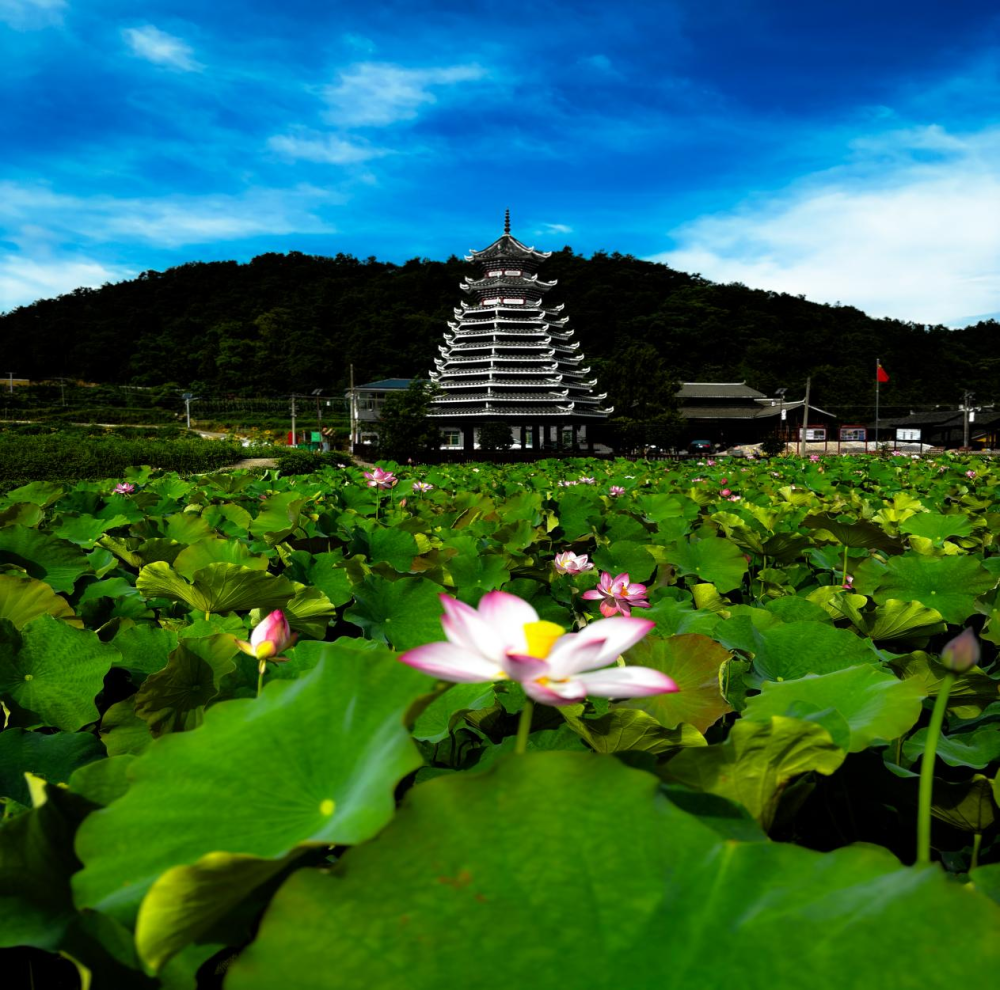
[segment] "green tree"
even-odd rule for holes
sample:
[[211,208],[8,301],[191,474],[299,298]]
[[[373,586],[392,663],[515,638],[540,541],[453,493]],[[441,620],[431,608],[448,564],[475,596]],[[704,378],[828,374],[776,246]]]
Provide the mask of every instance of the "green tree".
[[484,451],[506,451],[512,446],[512,435],[510,425],[501,421],[490,421],[482,424],[478,430],[479,448]]
[[438,449],[441,442],[440,428],[428,417],[431,404],[439,393],[439,388],[433,383],[414,379],[405,391],[394,392],[386,397],[376,429],[378,436],[378,453],[380,457],[398,460],[430,453]]

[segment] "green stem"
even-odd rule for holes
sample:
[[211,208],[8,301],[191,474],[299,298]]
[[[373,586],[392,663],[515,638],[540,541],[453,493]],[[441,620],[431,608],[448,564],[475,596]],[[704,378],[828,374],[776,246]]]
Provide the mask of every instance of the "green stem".
[[848,550],[847,544],[846,546],[845,544],[843,552],[843,562],[842,585],[846,585],[847,583]]
[[266,667],[266,663],[262,661],[258,664],[259,672],[257,690],[257,696],[259,697],[261,693]]
[[921,764],[918,805],[917,840],[917,865],[925,865],[930,863],[931,808],[936,750],[951,688],[955,680],[955,675],[949,671],[942,679],[931,717],[927,732]]
[[514,754],[523,754],[526,752],[528,739],[530,732],[534,704],[530,699],[526,699],[524,707],[521,712],[518,727]]
[[982,840],[982,833],[976,832],[974,834],[972,855],[970,865],[970,870],[978,867],[978,861],[980,848]]

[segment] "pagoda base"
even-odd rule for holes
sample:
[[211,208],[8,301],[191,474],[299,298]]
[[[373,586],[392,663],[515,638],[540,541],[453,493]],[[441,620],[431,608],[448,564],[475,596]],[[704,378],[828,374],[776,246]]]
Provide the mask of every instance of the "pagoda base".
[[[499,420],[511,428],[511,449],[536,452],[547,451],[554,455],[560,453],[594,453],[595,427],[600,426],[600,421],[584,422],[568,418],[553,418],[547,421],[506,419]],[[473,419],[458,418],[439,423],[443,439],[442,448],[451,450],[460,449],[469,454],[479,449],[478,430],[485,424],[482,417]]]

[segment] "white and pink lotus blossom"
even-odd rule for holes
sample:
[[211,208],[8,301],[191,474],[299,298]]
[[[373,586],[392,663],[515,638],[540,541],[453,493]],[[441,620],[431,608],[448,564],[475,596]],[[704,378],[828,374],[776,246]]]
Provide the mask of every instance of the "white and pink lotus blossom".
[[617,498],[625,495],[625,488],[621,486],[616,486],[612,485],[614,486],[610,486],[608,494],[612,497]]
[[297,638],[297,634],[292,632],[282,610],[274,610],[254,628],[249,642],[236,638],[236,645],[245,653],[256,658],[262,665],[267,661],[278,663],[286,662],[287,658],[278,655],[293,646]]
[[136,486],[129,482],[120,482],[114,487],[113,492],[115,494],[129,495],[134,493],[136,490]]
[[557,573],[574,575],[592,570],[594,565],[590,562],[588,554],[577,555],[570,551],[565,551],[556,555],[553,561],[553,565]]
[[975,479],[977,476],[977,471],[969,469],[965,473],[966,477],[970,479]]
[[597,588],[582,593],[581,598],[588,600],[600,600],[600,611],[606,618],[620,613],[627,617],[631,616],[631,608],[651,608],[650,604],[646,599],[647,590],[645,585],[630,581],[629,573],[624,572],[612,578],[610,573],[602,571]]
[[393,473],[376,466],[371,472],[364,472],[363,475],[367,482],[368,487],[383,489],[389,489],[395,486],[399,482]]
[[398,659],[439,679],[460,683],[476,683],[510,679],[520,683],[531,700],[549,705],[564,705],[582,702],[588,695],[613,698],[631,698],[678,691],[676,683],[665,674],[650,668],[634,666],[610,666],[621,654],[645,636],[654,625],[652,621],[619,617],[593,622],[577,633],[568,633],[556,624],[539,618],[533,606],[511,594],[495,590],[484,595],[477,609],[446,595],[440,595],[446,612],[441,621],[448,641],[423,645],[407,652]]
[[576,486],[579,482],[575,480],[559,480],[557,483],[557,487],[569,487]]
[[415,481],[412,485],[412,491],[415,493],[426,493],[432,491],[435,486],[427,482],[419,481]]
[[578,480],[579,483],[584,484],[591,485],[596,484],[596,478],[589,476],[581,476]]

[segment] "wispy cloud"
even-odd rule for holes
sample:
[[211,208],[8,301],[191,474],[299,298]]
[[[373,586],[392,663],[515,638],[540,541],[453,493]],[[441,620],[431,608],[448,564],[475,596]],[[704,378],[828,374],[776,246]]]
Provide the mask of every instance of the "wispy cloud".
[[67,7],[65,0],[0,0],[0,22],[20,31],[33,30],[61,24]]
[[421,109],[436,103],[438,99],[435,90],[481,79],[486,76],[486,69],[476,64],[458,65],[430,68],[410,68],[388,63],[363,62],[353,65],[341,73],[337,83],[324,88],[323,95],[330,107],[325,119],[340,126],[383,126],[417,117]]
[[170,248],[260,236],[299,233],[330,233],[334,229],[318,215],[319,207],[340,202],[338,195],[310,186],[281,189],[254,188],[238,195],[169,196],[145,199],[104,196],[84,197],[61,194],[43,186],[27,186],[14,183],[0,183],[0,230],[6,239],[17,242],[25,225],[44,230],[48,239],[80,242],[140,241]]
[[98,287],[108,282],[113,282],[134,276],[135,272],[127,269],[110,267],[98,261],[72,254],[61,255],[48,253],[34,258],[12,253],[6,254],[0,253],[0,313],[37,299],[56,296],[81,287]]
[[536,236],[548,234],[567,234],[572,233],[573,229],[570,225],[555,223],[542,223],[539,229],[534,232]]
[[721,282],[740,281],[756,287],[805,295],[818,301],[850,303],[876,316],[889,316],[924,323],[957,323],[964,315],[1000,311],[1000,229],[990,205],[1000,201],[1000,128],[969,134],[951,134],[938,126],[891,132],[854,141],[856,160],[851,166],[815,175],[779,193],[750,201],[732,212],[703,216],[673,232],[678,246],[653,258]]
[[164,32],[152,25],[148,25],[141,27],[123,29],[122,36],[135,55],[153,63],[187,72],[201,72],[204,67],[194,59],[193,49],[182,39]]
[[323,134],[303,129],[292,134],[271,136],[268,141],[268,145],[272,150],[289,159],[340,165],[360,163],[392,153],[387,149],[374,147],[363,141],[346,139],[332,134]]

